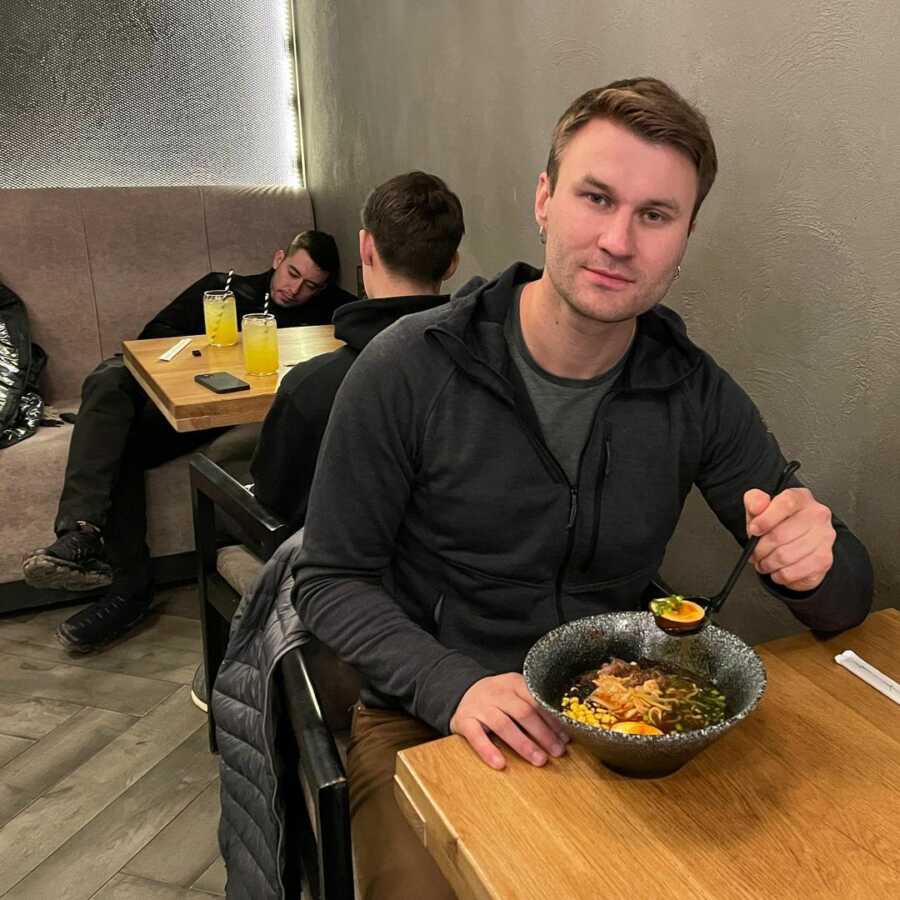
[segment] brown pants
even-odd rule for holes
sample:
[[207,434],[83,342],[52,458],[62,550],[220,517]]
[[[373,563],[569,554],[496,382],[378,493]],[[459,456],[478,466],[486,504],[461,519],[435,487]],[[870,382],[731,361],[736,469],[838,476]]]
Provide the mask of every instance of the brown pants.
[[361,900],[454,900],[455,894],[432,858],[406,820],[394,797],[393,779],[396,752],[441,737],[439,733],[415,718],[398,711],[369,708],[359,704],[354,710],[348,756],[352,834]]

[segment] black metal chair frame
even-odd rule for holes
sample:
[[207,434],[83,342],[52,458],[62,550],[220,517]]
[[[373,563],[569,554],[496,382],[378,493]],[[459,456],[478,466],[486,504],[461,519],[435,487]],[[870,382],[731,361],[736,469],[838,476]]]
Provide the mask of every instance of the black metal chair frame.
[[[216,523],[216,509],[220,510],[234,522],[241,536],[238,540],[263,561],[269,560],[279,545],[292,533],[289,526],[267,511],[245,487],[202,453],[195,453],[189,462],[195,544],[197,555],[197,572],[206,681],[209,692],[222,661],[228,640],[230,622],[240,601],[240,595],[217,571],[217,555],[219,544]],[[210,750],[217,751],[214,720],[210,713],[209,722]]]
[[[354,900],[354,888],[349,805],[349,787],[344,766],[320,699],[322,658],[328,652],[315,640],[286,655],[275,674],[274,702],[277,750],[284,766],[279,783],[283,798],[301,798],[305,802],[286,802],[286,870],[284,874],[288,897],[308,896],[318,900]],[[292,532],[290,527],[264,509],[249,490],[200,452],[190,459],[190,477],[197,553],[204,663],[209,695],[227,646],[229,626],[241,597],[217,571],[216,509],[222,511],[237,525],[242,543],[261,559],[266,561]],[[210,707],[209,720],[210,750],[217,752],[214,721]]]

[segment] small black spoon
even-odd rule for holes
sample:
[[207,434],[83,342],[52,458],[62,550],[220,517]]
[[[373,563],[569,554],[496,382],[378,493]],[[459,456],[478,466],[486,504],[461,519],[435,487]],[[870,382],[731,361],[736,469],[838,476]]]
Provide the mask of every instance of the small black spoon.
[[[702,608],[704,612],[703,616],[693,621],[681,622],[667,618],[652,608],[654,604],[660,604],[658,600],[651,601],[651,610],[654,614],[657,626],[666,633],[675,636],[683,636],[697,633],[708,624],[713,613],[717,613],[721,609],[739,577],[747,561],[754,551],[761,537],[756,535],[748,541],[737,563],[725,584],[718,594],[710,598],[698,595],[682,597],[674,594],[671,599],[677,603],[690,602]],[[799,461],[791,461],[784,468],[773,493],[773,497],[782,491],[790,478],[800,467]],[[671,598],[660,598],[664,601]]]

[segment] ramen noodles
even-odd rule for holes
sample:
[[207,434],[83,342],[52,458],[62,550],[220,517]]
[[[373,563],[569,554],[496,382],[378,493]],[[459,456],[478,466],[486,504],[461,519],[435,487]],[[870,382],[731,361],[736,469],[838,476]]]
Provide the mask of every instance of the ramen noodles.
[[564,715],[576,721],[596,727],[625,733],[658,735],[691,731],[723,722],[726,716],[726,697],[714,685],[695,675],[682,669],[645,660],[629,662],[613,657],[599,668],[583,673],[569,686],[560,704]]

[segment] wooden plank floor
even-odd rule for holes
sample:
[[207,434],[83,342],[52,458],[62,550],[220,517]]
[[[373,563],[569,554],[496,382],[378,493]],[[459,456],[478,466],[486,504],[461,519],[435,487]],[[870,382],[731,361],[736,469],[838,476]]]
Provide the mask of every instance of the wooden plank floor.
[[201,658],[201,638],[194,584],[159,592],[154,614],[135,634],[95,654],[69,654],[55,641],[55,626],[80,607],[57,608],[0,617],[0,898],[11,900],[190,900],[224,895],[225,871],[216,840],[219,811],[218,761],[208,750],[205,717],[189,700],[190,681]]

